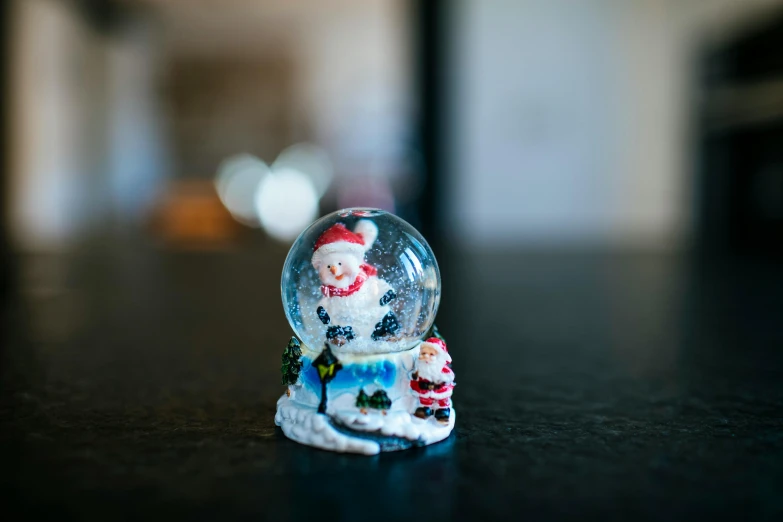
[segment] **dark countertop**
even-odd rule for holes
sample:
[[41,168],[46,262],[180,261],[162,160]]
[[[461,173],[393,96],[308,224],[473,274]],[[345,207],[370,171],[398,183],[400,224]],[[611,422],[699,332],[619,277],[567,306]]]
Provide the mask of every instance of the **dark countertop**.
[[455,361],[457,427],[448,441],[422,449],[373,457],[334,454],[301,446],[286,439],[273,423],[275,402],[284,389],[279,383],[280,355],[291,332],[282,313],[278,282],[285,250],[279,247],[208,253],[173,252],[143,246],[123,249],[99,249],[86,253],[19,257],[15,273],[18,289],[3,300],[0,364],[0,509],[5,520],[180,520],[367,520],[614,519],[686,520],[698,517],[781,520],[783,511],[783,268],[772,261],[693,260],[680,255],[571,252],[449,253],[440,256],[445,288],[438,323]]

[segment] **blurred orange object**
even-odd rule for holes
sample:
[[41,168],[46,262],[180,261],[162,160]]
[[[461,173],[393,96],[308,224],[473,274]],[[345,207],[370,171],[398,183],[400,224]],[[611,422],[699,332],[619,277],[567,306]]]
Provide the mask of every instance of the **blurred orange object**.
[[234,221],[219,199],[211,180],[179,180],[169,184],[168,188],[152,212],[151,229],[154,234],[165,242],[181,248],[210,249],[225,247],[237,239],[241,232],[241,226]]

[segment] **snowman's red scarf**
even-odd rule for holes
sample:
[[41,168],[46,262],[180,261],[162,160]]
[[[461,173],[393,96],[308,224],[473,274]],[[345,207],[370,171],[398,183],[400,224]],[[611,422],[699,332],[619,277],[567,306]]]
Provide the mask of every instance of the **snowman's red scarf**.
[[368,278],[377,274],[377,269],[366,263],[360,264],[360,270],[354,282],[349,286],[345,288],[340,288],[330,285],[322,285],[321,290],[324,296],[329,297],[345,297],[357,292]]

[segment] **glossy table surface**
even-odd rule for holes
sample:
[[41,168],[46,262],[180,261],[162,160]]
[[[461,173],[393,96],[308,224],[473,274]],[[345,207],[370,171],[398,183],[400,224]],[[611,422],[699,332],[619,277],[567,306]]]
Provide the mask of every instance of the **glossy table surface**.
[[333,454],[301,446],[286,439],[273,423],[275,402],[284,389],[279,383],[280,355],[291,333],[280,306],[279,275],[286,249],[271,245],[217,252],[183,252],[142,244],[129,248],[98,248],[79,253],[17,257],[11,272],[14,289],[3,297],[0,364],[0,509],[5,520],[357,520],[652,520],[721,519],[782,520],[783,508],[783,269],[774,261],[693,259],[675,254],[588,252],[438,252],[444,283],[439,325],[455,360],[457,427],[449,440],[431,447],[372,457]]

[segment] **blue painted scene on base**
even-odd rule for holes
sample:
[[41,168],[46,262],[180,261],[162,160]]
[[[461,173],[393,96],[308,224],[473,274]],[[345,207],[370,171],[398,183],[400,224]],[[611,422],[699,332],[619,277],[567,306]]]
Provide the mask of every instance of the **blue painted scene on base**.
[[[381,388],[390,389],[395,382],[397,370],[395,364],[387,360],[382,360],[375,363],[367,364],[349,364],[342,368],[328,385],[328,389],[336,391],[353,389],[367,385],[374,384]],[[306,357],[302,357],[303,367],[301,374],[302,384],[314,391],[320,396],[321,385],[316,368],[312,365],[312,361]]]

